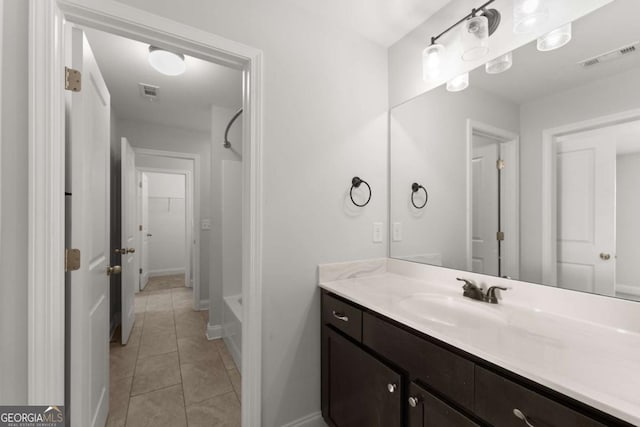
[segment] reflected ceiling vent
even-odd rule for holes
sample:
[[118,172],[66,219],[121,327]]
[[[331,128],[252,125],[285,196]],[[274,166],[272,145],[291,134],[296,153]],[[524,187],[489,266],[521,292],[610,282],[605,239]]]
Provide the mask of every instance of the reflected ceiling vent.
[[590,58],[578,62],[578,64],[584,68],[589,68],[598,64],[606,62],[610,62],[618,59],[630,54],[635,53],[640,51],[640,40],[635,42],[613,50],[597,56]]
[[146,99],[152,102],[157,100],[157,99],[159,92],[159,88],[158,86],[141,83],[139,83],[139,88],[141,96]]

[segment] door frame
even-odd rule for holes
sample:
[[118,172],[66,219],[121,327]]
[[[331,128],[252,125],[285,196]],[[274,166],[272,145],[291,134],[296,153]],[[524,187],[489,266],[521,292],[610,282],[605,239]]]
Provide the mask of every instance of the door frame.
[[260,50],[112,0],[29,0],[29,99],[28,282],[28,404],[64,404],[65,372],[65,299],[64,276],[65,211],[64,200],[65,178],[65,139],[64,68],[63,21],[68,21],[171,49],[176,49],[189,55],[242,70],[244,91],[243,156],[243,294],[245,319],[243,326],[242,424],[248,426],[261,424],[262,374],[262,235],[263,208],[262,185],[263,97],[263,54]]
[[[199,260],[200,252],[200,242],[199,229],[198,225],[200,221],[196,206],[201,206],[194,182],[194,175],[196,175],[195,166],[193,172],[188,170],[165,168],[143,167],[136,166],[136,170],[145,173],[156,173],[176,175],[181,175],[185,177],[185,247],[187,251],[193,244],[194,250],[192,255],[187,254],[188,263],[185,266],[185,276],[189,278],[193,284],[193,306],[194,310],[201,310],[200,297],[200,282],[199,278],[200,264]],[[191,268],[192,263],[194,265],[193,272],[193,278],[189,272]],[[138,237],[143,238],[140,232]],[[208,304],[204,308],[208,308]]]
[[640,120],[640,109],[634,109],[610,115],[607,115],[542,130],[542,201],[541,205],[542,231],[542,240],[541,244],[542,250],[542,282],[546,285],[558,286],[557,281],[557,217],[556,213],[557,205],[556,167],[555,146],[557,138],[568,135]]
[[520,137],[516,133],[475,120],[467,119],[467,134],[466,149],[467,153],[466,172],[466,195],[467,199],[466,220],[466,248],[467,270],[472,272],[472,258],[473,254],[472,245],[472,226],[473,222],[472,202],[473,198],[472,189],[472,163],[473,153],[472,146],[474,134],[479,134],[494,139],[500,143],[499,150],[501,158],[508,164],[514,165],[511,167],[505,168],[504,190],[502,199],[506,208],[501,210],[509,212],[515,212],[515,215],[502,215],[502,229],[506,236],[514,236],[504,243],[506,243],[503,249],[504,271],[509,272],[511,279],[519,279],[520,263],[520,237],[519,168],[519,153]]

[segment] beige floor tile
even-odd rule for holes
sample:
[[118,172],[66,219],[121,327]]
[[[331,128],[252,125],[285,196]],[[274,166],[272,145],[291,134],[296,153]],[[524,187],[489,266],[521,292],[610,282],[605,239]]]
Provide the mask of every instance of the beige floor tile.
[[189,308],[186,309],[174,310],[175,316],[176,333],[179,338],[191,336],[204,336],[206,332],[206,325],[200,313]]
[[168,387],[173,385],[180,384],[181,380],[178,356],[178,352],[173,352],[154,356],[138,359],[131,389],[131,395],[133,396]]
[[130,401],[126,427],[187,427],[182,388],[179,384],[168,388],[132,397]]
[[219,395],[234,391],[231,383],[225,369],[205,363],[199,363],[195,364],[181,364],[181,369],[185,401],[187,406],[193,403],[197,403]]
[[118,379],[128,377],[133,377],[136,362],[139,348],[138,346],[122,346],[118,343],[110,344],[110,377],[112,381]]
[[241,396],[241,376],[239,371],[235,368],[227,372],[231,382],[234,390],[238,396]]
[[175,333],[175,324],[173,311],[161,311],[157,312],[147,312],[145,315],[145,323],[143,329],[143,335],[163,333],[167,334],[170,333]]
[[107,421],[106,427],[125,427],[126,418],[117,418],[109,414]]
[[141,294],[137,294],[135,297],[135,312],[136,314],[140,313],[144,313],[146,310],[147,301],[147,297],[145,295]]
[[224,367],[220,354],[214,341],[209,341],[204,337],[184,337],[178,339],[178,345],[180,360],[180,364],[191,363],[207,363],[213,366]]
[[134,326],[131,331],[128,341],[126,345],[129,346],[135,347],[139,346],[143,328],[142,326],[138,326],[134,324]]
[[[126,417],[128,409],[130,393],[132,381],[132,377],[126,377],[110,381],[109,404],[109,416],[111,424],[109,425],[120,425],[124,426],[124,421]],[[121,425],[117,423],[121,421]]]
[[227,393],[205,401],[187,407],[187,414],[189,427],[241,427],[241,410],[240,403],[234,393]]
[[160,333],[156,334],[152,333],[147,334],[143,331],[140,344],[139,357],[145,357],[177,351],[177,341],[175,333]]

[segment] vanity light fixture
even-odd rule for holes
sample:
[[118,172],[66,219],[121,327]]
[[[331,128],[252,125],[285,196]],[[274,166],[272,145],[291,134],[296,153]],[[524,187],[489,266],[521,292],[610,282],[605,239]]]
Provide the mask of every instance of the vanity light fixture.
[[434,43],[424,49],[422,57],[423,61],[423,77],[425,81],[431,78],[437,77],[440,72],[444,54],[445,54],[445,49],[444,45],[438,43]]
[[485,69],[488,74],[497,74],[506,71],[512,67],[513,63],[513,56],[511,51],[507,53],[487,62],[485,65]]
[[514,0],[513,5],[513,32],[517,34],[522,34],[534,31],[540,23],[544,22],[548,17],[548,11],[544,4],[544,0]]
[[469,74],[468,72],[458,76],[447,82],[446,87],[447,91],[452,92],[458,92],[466,89],[469,85]]
[[461,56],[464,61],[475,61],[485,56],[489,51],[489,22],[487,17],[481,15],[479,16],[475,16],[469,19],[463,24],[461,34],[462,55]]
[[176,76],[184,73],[186,69],[185,59],[184,55],[172,52],[153,46],[149,46],[149,55],[148,59],[151,66],[160,73],[170,76]]
[[537,40],[537,49],[540,51],[549,51],[557,49],[565,45],[571,41],[572,37],[572,24],[568,23],[544,35]]

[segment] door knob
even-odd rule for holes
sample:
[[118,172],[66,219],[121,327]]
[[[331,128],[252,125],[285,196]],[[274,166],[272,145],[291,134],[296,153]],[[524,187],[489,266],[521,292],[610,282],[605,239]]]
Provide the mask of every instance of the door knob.
[[135,253],[135,248],[129,248],[125,251],[130,254]]
[[108,276],[110,276],[116,274],[120,274],[122,271],[122,267],[118,265],[114,265],[116,266],[108,266],[106,272]]
[[123,254],[127,252],[127,248],[116,248],[114,251],[115,254]]
[[600,258],[603,260],[607,261],[611,258],[610,254],[606,253],[600,253]]
[[152,237],[152,234],[151,233],[147,233],[147,237]]

